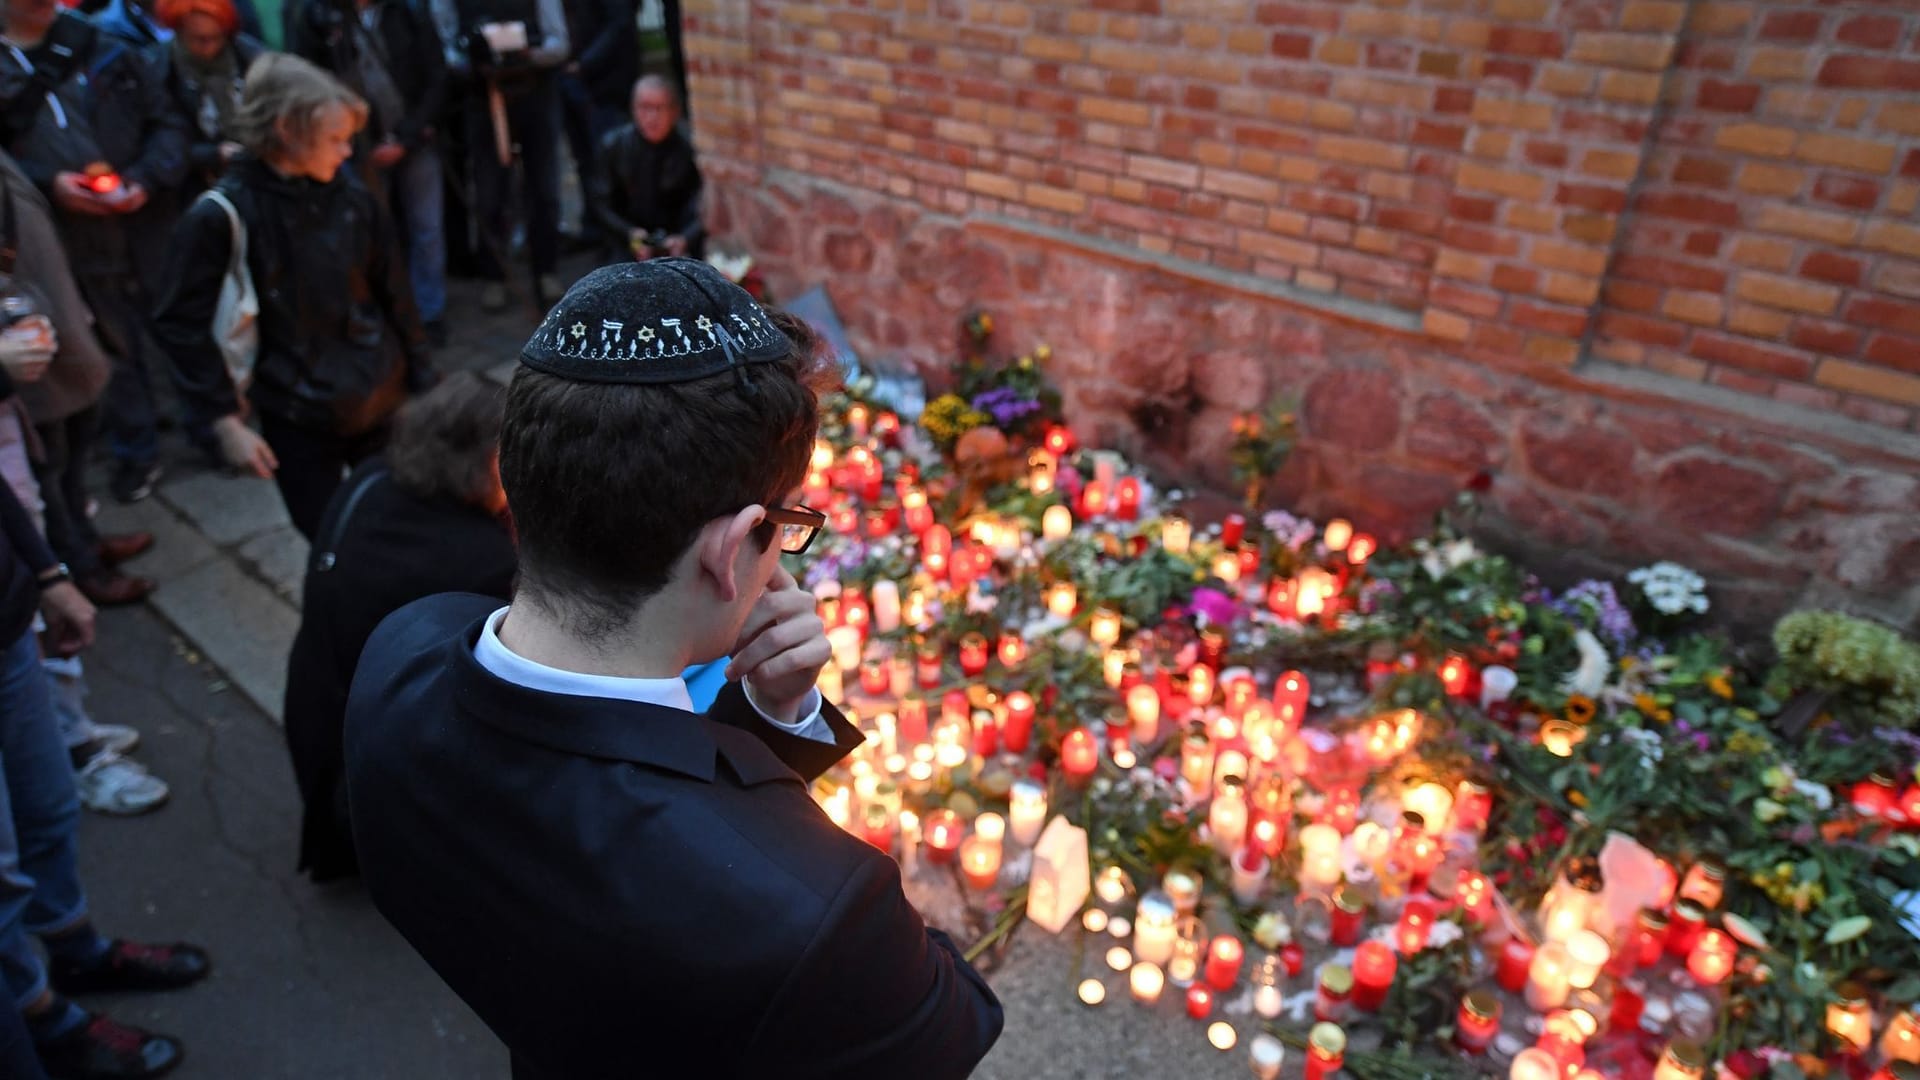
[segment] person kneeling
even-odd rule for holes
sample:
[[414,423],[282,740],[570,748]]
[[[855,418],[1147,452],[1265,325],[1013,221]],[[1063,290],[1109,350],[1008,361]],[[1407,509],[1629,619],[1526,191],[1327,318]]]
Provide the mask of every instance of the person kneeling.
[[611,262],[684,255],[699,258],[704,256],[705,228],[701,218],[702,181],[692,144],[677,126],[681,104],[671,84],[657,76],[646,76],[635,83],[630,102],[633,121],[605,137],[597,153],[588,198],[591,211],[602,231]]

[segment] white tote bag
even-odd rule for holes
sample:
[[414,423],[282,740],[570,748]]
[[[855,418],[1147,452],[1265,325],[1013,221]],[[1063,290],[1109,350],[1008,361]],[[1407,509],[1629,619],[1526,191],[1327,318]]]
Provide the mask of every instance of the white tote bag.
[[222,283],[212,326],[212,334],[236,388],[243,392],[248,386],[257,356],[259,302],[247,263],[247,231],[237,209],[225,195],[217,190],[209,190],[202,197],[221,206],[229,219],[232,235],[230,261]]

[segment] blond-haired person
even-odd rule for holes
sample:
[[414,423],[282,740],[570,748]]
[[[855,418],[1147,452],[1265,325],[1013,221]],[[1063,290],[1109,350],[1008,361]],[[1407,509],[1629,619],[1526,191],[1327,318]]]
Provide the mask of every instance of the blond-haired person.
[[[346,469],[378,449],[394,411],[411,391],[430,383],[426,338],[413,300],[404,255],[384,206],[342,167],[367,116],[366,103],[326,71],[294,56],[270,53],[250,68],[233,128],[246,152],[213,190],[232,204],[245,226],[245,263],[260,301],[258,357],[244,392],[231,377],[214,336],[215,317],[235,238],[227,208],[210,194],[187,211],[176,231],[169,288],[156,314],[156,332],[171,355],[191,414],[211,422],[230,465],[275,479],[294,524],[310,540]],[[248,403],[260,429],[248,426]]]

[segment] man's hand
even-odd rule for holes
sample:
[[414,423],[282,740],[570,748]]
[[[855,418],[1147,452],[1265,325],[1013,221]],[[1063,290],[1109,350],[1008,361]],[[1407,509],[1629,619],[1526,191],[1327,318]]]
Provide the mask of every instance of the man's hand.
[[230,415],[214,422],[213,428],[224,458],[231,466],[263,478],[270,478],[278,467],[277,458],[265,440],[245,424],[238,416]]
[[665,238],[663,248],[669,256],[684,256],[688,249],[688,240],[683,236],[675,234]]
[[744,680],[753,692],[755,701],[774,718],[785,723],[797,722],[800,706],[806,701],[831,653],[813,594],[801,588],[790,572],[781,565],[748,616],[741,638],[735,645],[725,678]]
[[62,209],[72,213],[90,216],[111,216],[117,211],[108,201],[90,188],[84,175],[72,172],[59,172],[54,176],[52,194],[54,203]]
[[0,333],[0,365],[14,383],[32,383],[42,378],[57,350],[57,339],[50,322],[45,315],[35,315],[22,319]]
[[145,187],[136,183],[124,185],[117,193],[106,197],[107,203],[113,213],[120,214],[132,214],[143,208],[149,200],[149,193]]
[[41,608],[47,624],[44,640],[48,652],[57,657],[69,657],[93,644],[95,628],[95,608],[72,582],[62,582],[44,589],[41,598]]
[[382,169],[389,168],[401,161],[407,155],[406,147],[398,141],[390,138],[375,146],[371,153],[371,160],[374,166]]

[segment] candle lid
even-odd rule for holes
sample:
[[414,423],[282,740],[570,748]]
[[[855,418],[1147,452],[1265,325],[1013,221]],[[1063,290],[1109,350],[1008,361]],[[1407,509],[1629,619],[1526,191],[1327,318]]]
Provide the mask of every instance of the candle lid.
[[1674,1040],[1668,1044],[1665,1056],[1675,1065],[1683,1069],[1694,1072],[1703,1071],[1707,1063],[1705,1051],[1698,1044],[1684,1040]]
[[1321,970],[1320,981],[1321,988],[1335,995],[1343,995],[1351,992],[1354,982],[1351,969],[1343,965],[1329,965]]
[[1154,891],[1143,896],[1138,903],[1135,916],[1136,922],[1149,921],[1157,921],[1172,923],[1176,917],[1176,910],[1173,902],[1165,893]]
[[1655,933],[1665,932],[1669,925],[1669,920],[1666,913],[1655,908],[1642,908],[1638,916],[1638,921],[1641,926]]
[[1696,864],[1702,875],[1711,881],[1724,882],[1726,870],[1724,866],[1716,860],[1711,858],[1705,858]]
[[1864,985],[1856,981],[1849,980],[1838,985],[1834,988],[1842,1005],[1851,1006],[1866,1004],[1868,998],[1868,991]]
[[1344,914],[1362,914],[1366,909],[1366,899],[1359,891],[1343,883],[1335,889],[1333,895],[1333,905]]
[[1308,1041],[1311,1048],[1329,1057],[1343,1055],[1348,1039],[1344,1032],[1338,1025],[1328,1022],[1320,1022],[1315,1024],[1309,1032]]
[[1672,909],[1674,916],[1690,922],[1700,922],[1705,920],[1705,908],[1692,900],[1682,899],[1675,902]]
[[1920,1080],[1920,1063],[1901,1061],[1891,1062],[1887,1067],[1894,1080]]
[[1477,989],[1467,994],[1463,1003],[1466,1010],[1471,1016],[1481,1020],[1494,1020],[1500,1015],[1501,1009],[1500,1001],[1491,991],[1484,989]]

